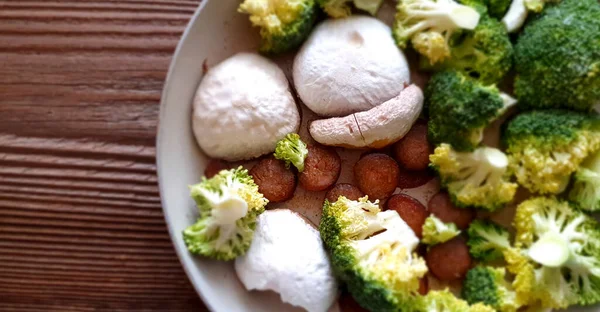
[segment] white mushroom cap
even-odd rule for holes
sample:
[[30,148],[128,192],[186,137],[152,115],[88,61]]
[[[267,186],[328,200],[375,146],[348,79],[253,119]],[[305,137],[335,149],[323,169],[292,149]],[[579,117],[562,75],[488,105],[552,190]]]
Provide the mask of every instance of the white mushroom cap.
[[238,53],[209,70],[201,82],[196,94],[193,105],[193,130],[200,147],[211,157],[233,161],[253,158],[275,151],[276,142],[291,132],[296,132],[300,123],[300,117],[297,106],[289,89],[289,83],[282,70],[274,63],[258,54],[248,53]]
[[310,312],[325,312],[335,302],[337,295],[337,284],[319,234],[312,224],[298,214],[288,209],[268,210],[258,217],[257,226],[250,248],[245,255],[237,258],[235,262],[236,273],[247,290],[272,290],[280,294],[282,301],[301,307]]
[[353,16],[345,19],[330,19],[317,26],[296,56],[293,66],[293,76],[294,84],[300,98],[314,112],[323,116],[341,116],[370,109],[398,95],[409,81],[409,69],[405,56],[395,44],[391,35],[391,29],[378,19],[364,16]]

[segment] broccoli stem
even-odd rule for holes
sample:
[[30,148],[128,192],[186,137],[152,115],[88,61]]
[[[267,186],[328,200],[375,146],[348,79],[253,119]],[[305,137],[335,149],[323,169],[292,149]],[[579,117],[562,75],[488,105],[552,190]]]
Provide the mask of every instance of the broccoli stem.
[[517,103],[517,100],[506,93],[502,92],[500,92],[500,96],[504,103],[504,106],[502,110],[500,111],[504,112],[511,108],[513,106]]
[[560,234],[553,232],[548,232],[530,247],[528,254],[533,260],[545,266],[556,268],[563,266],[569,259],[570,253],[569,245]]
[[511,33],[518,31],[523,25],[528,15],[528,10],[525,5],[524,0],[513,0],[506,14],[502,19],[502,23],[506,26],[508,32]]

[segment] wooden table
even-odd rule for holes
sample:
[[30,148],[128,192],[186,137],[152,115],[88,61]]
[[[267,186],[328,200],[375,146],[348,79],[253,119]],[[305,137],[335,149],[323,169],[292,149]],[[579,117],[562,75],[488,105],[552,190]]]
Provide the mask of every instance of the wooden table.
[[163,218],[157,185],[154,142],[162,86],[175,46],[200,0],[0,0],[0,311],[193,311],[204,310],[182,269],[171,244]]

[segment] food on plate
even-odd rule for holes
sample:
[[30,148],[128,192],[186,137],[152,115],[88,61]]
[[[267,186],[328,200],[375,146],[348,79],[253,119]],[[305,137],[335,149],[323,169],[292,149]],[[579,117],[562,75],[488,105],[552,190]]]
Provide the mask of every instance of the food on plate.
[[582,163],[580,167],[574,175],[572,188],[569,193],[569,199],[573,202],[577,204],[579,209],[586,211],[595,212],[600,210],[600,152],[597,152],[590,156]]
[[510,5],[506,13],[502,18],[501,21],[505,26],[508,32],[512,33],[516,32],[520,30],[524,24],[529,14],[529,10],[525,4],[526,0],[513,0]]
[[459,35],[453,36],[450,42],[450,58],[438,63],[433,63],[423,55],[420,62],[421,69],[439,71],[445,69],[452,69],[460,71],[471,77],[479,79],[484,84],[492,84],[500,82],[512,68],[514,54],[513,47],[505,27],[502,23],[484,14],[482,16],[478,25],[473,31],[466,31]]
[[350,200],[357,200],[365,195],[359,188],[351,184],[347,183],[338,183],[331,189],[326,193],[325,199],[332,203],[338,200],[341,195]]
[[473,30],[478,25],[480,18],[480,14],[474,9],[451,0],[403,0],[398,2],[397,11],[393,28],[393,36],[397,44],[400,48],[405,49],[410,43],[414,49],[421,54],[426,56],[432,63],[436,63],[450,57],[450,52],[449,41],[452,37],[454,33],[464,29]]
[[455,224],[451,223],[445,223],[435,216],[431,215],[426,218],[422,226],[422,243],[430,245],[434,245],[448,241],[459,235],[460,231]]
[[600,302],[600,225],[591,217],[571,207],[569,203],[550,197],[538,197],[526,200],[517,207],[513,225],[516,229],[515,248],[508,249],[505,253],[505,258],[508,264],[507,268],[511,273],[516,275],[513,285],[517,293],[517,299],[528,304],[540,304],[546,308],[563,309],[573,304],[590,305]]
[[472,263],[468,248],[464,240],[460,237],[456,237],[448,241],[430,247],[425,257],[427,264],[427,266],[432,274],[441,281],[452,281],[464,278]]
[[311,123],[309,130],[312,137],[321,144],[351,148],[361,148],[366,147],[381,148],[394,143],[406,135],[421,113],[423,105],[423,94],[419,87],[410,85],[395,97],[378,106],[366,111],[351,114],[347,116],[316,120]]
[[475,8],[476,10],[486,12],[492,17],[497,19],[501,19],[506,13],[511,4],[511,0],[461,0],[460,2]]
[[418,293],[423,296],[425,296],[429,291],[429,284],[427,276],[425,276],[419,280],[419,286]]
[[484,129],[493,121],[502,115],[505,111],[517,102],[505,93],[500,92],[495,85],[487,85],[478,80],[469,77],[457,71],[444,71],[434,75],[429,82],[425,91],[429,117],[428,128],[429,139],[434,144],[449,143],[456,151],[472,151],[482,142]]
[[236,259],[235,264],[235,270],[245,288],[249,290],[271,290],[280,294],[282,301],[301,307],[310,312],[326,312],[335,301],[338,293],[337,284],[327,254],[322,245],[322,241],[316,228],[300,215],[288,209],[276,209],[267,211],[258,217],[256,231],[250,248],[246,254]]
[[563,192],[567,186],[571,176],[578,168],[581,162],[589,155],[593,154],[600,149],[600,120],[598,116],[564,110],[553,109],[524,112],[509,121],[503,132],[503,141],[505,145],[511,170],[515,175],[518,183],[532,192],[544,194],[557,194]]
[[324,202],[323,215],[319,228],[324,244],[330,255],[332,264],[339,280],[344,283],[354,298],[362,307],[372,311],[396,311],[410,307],[419,288],[419,279],[425,276],[427,268],[423,259],[413,253],[419,242],[413,231],[394,210],[381,211],[377,201],[369,202],[366,196],[355,202],[342,197],[334,203]]
[[516,77],[514,87],[515,93],[519,101],[518,105],[525,109],[536,108],[566,108],[583,111],[588,111],[597,104],[600,97],[600,50],[597,45],[600,40],[600,4],[595,0],[564,0],[559,4],[548,8],[543,12],[541,17],[532,21],[524,29],[515,46],[515,61]]
[[289,168],[290,164],[294,165],[300,173],[304,170],[304,162],[308,154],[308,149],[305,143],[301,139],[299,135],[295,133],[290,134],[286,135],[286,137],[277,142],[274,156],[278,159],[285,161],[286,167]]
[[392,195],[396,188],[398,183],[399,172],[399,168],[396,162],[390,156],[379,153],[374,153],[363,156],[354,166],[354,178],[360,190],[371,198],[374,199],[384,199]]
[[449,144],[443,143],[435,149],[435,153],[430,156],[432,165],[440,176],[443,188],[447,190],[453,203],[460,207],[472,207],[492,211],[496,211],[512,201],[518,188],[517,184],[510,181],[510,175],[508,171],[509,162],[507,156],[501,151],[495,148],[487,147],[480,147],[472,152],[456,152]]
[[447,192],[441,191],[431,198],[428,203],[428,211],[434,216],[438,218],[445,223],[454,223],[460,230],[464,230],[468,228],[470,223],[474,220],[476,215],[474,210],[469,208],[457,208],[452,202],[448,193]]
[[239,7],[238,11],[250,15],[250,20],[253,25],[260,28],[261,41],[260,52],[268,54],[276,54],[292,50],[300,46],[310,33],[315,23],[318,13],[318,9],[315,0],[245,0]]
[[352,13],[352,9],[351,4],[358,9],[368,12],[372,15],[376,15],[384,0],[316,0],[324,11],[331,17],[336,18],[342,18],[350,16]]
[[369,312],[369,311],[361,307],[348,292],[343,292],[338,301],[339,307],[339,311],[342,312]]
[[245,169],[240,168],[222,171],[210,179],[203,178],[201,182],[190,187],[191,197],[195,202],[199,211],[199,216],[196,223],[186,228],[183,232],[183,238],[188,250],[192,253],[220,260],[231,260],[246,253],[251,243],[256,223],[256,217],[263,212],[268,200],[258,191],[258,187]]
[[403,190],[408,189],[416,188],[426,184],[434,178],[435,174],[430,170],[424,170],[416,171],[408,170],[404,168],[400,167],[399,174],[398,186],[397,187]]
[[308,154],[304,163],[304,170],[299,173],[299,181],[301,186],[308,191],[323,191],[335,184],[339,177],[341,170],[341,158],[335,150],[331,148],[314,145],[308,145]]
[[360,16],[353,16],[348,18],[326,20],[317,26],[296,56],[293,65],[293,80],[299,97],[308,108],[319,115],[326,116],[342,116],[370,109],[398,95],[409,81],[409,69],[405,56],[398,50],[389,34],[391,30],[382,22],[372,17]]
[[259,55],[250,53],[238,53],[212,68],[206,73],[199,86],[193,101],[193,129],[196,139],[203,150],[209,157],[234,161],[254,158],[274,151],[277,142],[287,134],[299,130],[300,118],[298,109],[290,91],[286,76],[276,64]]
[[425,207],[417,199],[405,194],[396,194],[389,198],[386,203],[386,210],[395,210],[399,215],[408,225],[413,231],[418,238],[422,238],[423,225],[429,214]]
[[204,176],[209,179],[213,177],[221,171],[230,169],[230,165],[224,161],[215,159],[210,159],[212,160],[209,160],[204,172]]
[[470,224],[468,231],[468,239],[467,244],[469,247],[470,253],[473,259],[483,262],[491,262],[497,260],[502,259],[505,251],[511,247],[509,233],[507,229],[492,221],[488,220],[476,220]]
[[426,123],[417,121],[405,136],[393,146],[394,157],[402,167],[411,170],[419,171],[420,170],[427,170],[429,163],[429,155],[433,153],[433,150],[428,140],[427,136],[428,128]]
[[504,268],[498,268],[483,266],[478,266],[468,271],[464,281],[461,294],[464,299],[470,304],[482,303],[493,308],[499,312],[515,312],[521,307],[516,301],[516,295],[510,284],[506,279],[506,272]]
[[254,181],[258,186],[258,191],[263,194],[265,198],[274,203],[285,201],[293,197],[296,186],[296,176],[289,168],[288,169],[283,161],[270,157],[263,159],[253,166],[249,173],[252,177]]
[[430,291],[426,296],[419,297],[416,302],[417,302],[415,311],[432,312],[495,312],[494,309],[486,305],[480,303],[470,306],[467,302],[456,297],[447,289],[443,290]]

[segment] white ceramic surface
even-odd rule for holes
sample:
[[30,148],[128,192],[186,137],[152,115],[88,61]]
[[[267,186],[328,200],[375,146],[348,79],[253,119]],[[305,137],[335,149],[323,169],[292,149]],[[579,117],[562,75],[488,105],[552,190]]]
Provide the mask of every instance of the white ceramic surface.
[[[225,312],[250,311],[270,312],[297,311],[301,310],[282,303],[277,294],[264,292],[247,292],[236,277],[232,263],[213,261],[188,254],[182,239],[182,230],[194,222],[197,215],[193,201],[189,197],[188,186],[199,181],[206,165],[206,157],[197,146],[192,132],[191,121],[192,98],[203,75],[204,61],[209,67],[240,51],[256,51],[259,41],[257,31],[251,27],[246,15],[237,13],[238,0],[204,0],[188,26],[174,56],[164,89],[161,106],[159,128],[157,143],[157,163],[161,196],[165,218],[177,253],[186,272],[197,292],[212,311]],[[275,208],[290,208],[299,212],[316,223],[320,216],[320,207],[325,193],[306,193],[299,187],[293,199],[287,203],[271,206]],[[361,152],[344,152],[340,150],[344,168],[339,182],[350,182],[352,178],[351,166],[358,158]],[[405,192],[425,203],[436,192],[437,186],[434,180],[426,186]],[[316,117],[303,107],[303,119],[300,133],[305,140],[310,140],[306,129],[309,121]],[[389,24],[393,15],[393,3],[389,1],[379,14],[379,18],[385,21]],[[289,76],[291,69],[291,56],[284,56],[275,60]],[[571,309],[572,312],[583,312],[600,311],[600,308],[592,307],[585,309]],[[412,76],[414,82],[423,81],[417,76]]]

